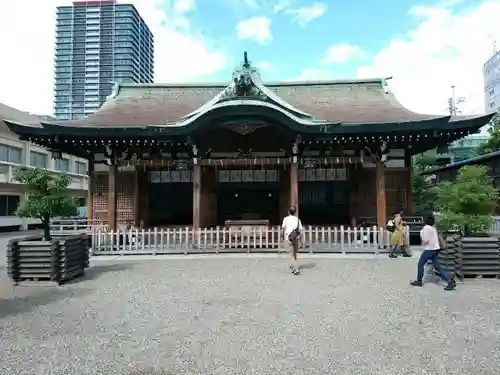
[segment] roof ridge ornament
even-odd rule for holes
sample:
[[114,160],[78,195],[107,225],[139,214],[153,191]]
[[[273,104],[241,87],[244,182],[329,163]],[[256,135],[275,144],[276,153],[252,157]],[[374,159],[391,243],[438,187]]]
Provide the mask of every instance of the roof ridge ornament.
[[232,81],[228,87],[223,92],[220,99],[224,99],[242,97],[247,97],[258,98],[262,100],[266,100],[267,96],[258,86],[257,82],[260,82],[260,74],[257,68],[253,66],[248,58],[248,54],[245,50],[243,60],[237,68],[233,72],[232,77]]
[[258,70],[251,62],[248,58],[248,54],[245,50],[243,57],[243,61],[235,69],[232,75],[232,80],[230,84],[212,99],[199,108],[182,117],[182,120],[186,120],[194,116],[208,111],[221,102],[242,99],[258,101],[274,104],[295,115],[314,122],[314,116],[299,109],[282,99],[272,90],[266,87],[263,83]]

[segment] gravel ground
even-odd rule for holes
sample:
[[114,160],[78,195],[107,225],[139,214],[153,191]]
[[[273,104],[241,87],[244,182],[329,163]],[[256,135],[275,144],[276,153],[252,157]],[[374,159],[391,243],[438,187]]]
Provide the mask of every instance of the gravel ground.
[[498,374],[500,363],[500,283],[496,280],[473,280],[459,285],[456,292],[446,292],[437,284],[428,284],[423,288],[412,288],[407,284],[415,272],[415,259],[302,259],[303,273],[297,277],[288,274],[284,260],[250,258],[168,259],[159,260],[99,262],[88,271],[84,280],[59,287],[18,287],[14,293],[5,277],[0,282],[0,374],[66,374],[180,375],[185,374],[295,374],[361,374],[365,375],[430,374]]

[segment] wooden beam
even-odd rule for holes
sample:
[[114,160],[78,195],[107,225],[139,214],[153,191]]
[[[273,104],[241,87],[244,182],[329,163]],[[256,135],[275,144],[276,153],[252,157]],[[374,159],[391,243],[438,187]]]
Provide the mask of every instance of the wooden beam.
[[93,196],[95,188],[94,165],[94,158],[92,154],[88,159],[88,186],[87,203],[88,213],[87,217],[89,226],[93,224],[94,213]]
[[290,166],[290,205],[294,205],[297,209],[297,214],[298,216],[299,209],[299,205],[298,184],[298,164],[293,162]]
[[195,164],[193,167],[193,229],[199,229],[201,224],[200,210],[201,196],[201,168],[199,164]]
[[117,183],[118,166],[109,166],[108,179],[109,179],[108,188],[108,224],[109,230],[117,230],[117,213],[116,211],[117,207],[116,181]]
[[385,168],[383,164],[380,160],[377,160],[376,165],[376,194],[377,216],[377,227],[385,227],[387,222],[387,210],[386,199],[385,176]]

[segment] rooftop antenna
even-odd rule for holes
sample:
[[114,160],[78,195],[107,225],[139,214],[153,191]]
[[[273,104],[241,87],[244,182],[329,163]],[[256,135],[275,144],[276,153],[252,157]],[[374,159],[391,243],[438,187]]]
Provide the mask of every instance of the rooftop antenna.
[[496,54],[497,52],[497,41],[495,40],[493,40],[493,53]]

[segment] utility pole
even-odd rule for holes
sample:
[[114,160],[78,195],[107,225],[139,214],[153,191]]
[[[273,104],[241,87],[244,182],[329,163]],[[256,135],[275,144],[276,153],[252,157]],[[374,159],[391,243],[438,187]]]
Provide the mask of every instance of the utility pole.
[[451,85],[451,97],[448,98],[448,109],[450,116],[455,116],[458,114],[462,112],[459,108],[460,104],[461,104],[465,102],[465,98],[464,97],[460,97],[457,99],[455,95],[455,85]]

